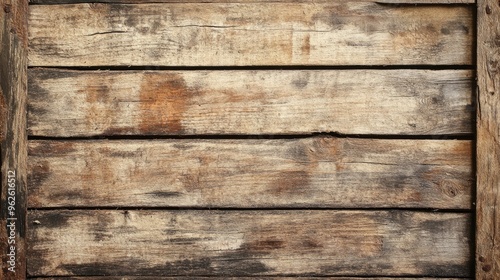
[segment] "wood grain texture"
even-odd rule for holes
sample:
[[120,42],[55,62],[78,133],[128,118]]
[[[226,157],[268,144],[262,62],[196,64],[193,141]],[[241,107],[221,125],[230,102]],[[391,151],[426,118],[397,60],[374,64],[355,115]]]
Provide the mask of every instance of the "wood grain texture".
[[205,71],[77,71],[42,69],[32,69],[29,73],[29,101],[28,134],[39,136],[149,135],[254,134],[308,134],[316,132],[337,132],[345,134],[393,134],[416,135],[468,134],[472,132],[473,118],[472,72],[467,70],[365,70]]
[[28,49],[27,44],[27,0],[0,0],[0,113],[4,123],[2,128],[1,153],[0,159],[1,163],[0,228],[0,242],[1,260],[0,279],[25,279],[26,273],[25,242],[26,228],[26,180],[27,176],[26,165],[27,152],[26,125],[27,70]]
[[471,141],[338,139],[321,137],[291,140],[206,140],[108,141],[29,141],[29,206],[37,208],[50,207],[109,207],[113,206],[154,207],[180,206],[184,207],[243,207],[247,208],[264,207],[268,208],[277,207],[396,207],[458,209],[470,209],[473,182],[472,165],[472,145]]
[[131,5],[127,4],[102,4],[36,5],[30,6],[30,66],[232,66],[303,65],[470,65],[472,61],[473,23],[472,8],[464,6],[406,6],[380,5],[373,2],[362,2],[357,0],[325,3],[184,3]]
[[481,0],[478,3],[478,44],[477,58],[478,70],[478,98],[477,125],[477,222],[476,245],[476,279],[489,280],[500,279],[500,213],[498,209],[500,205],[500,120],[500,33],[500,5],[499,1]]
[[256,276],[273,275],[367,275],[408,276],[429,275],[451,277],[471,277],[470,231],[471,223],[471,214],[392,211],[185,211],[54,210],[29,212],[29,251],[28,274],[32,276],[113,275],[175,276],[206,275]]

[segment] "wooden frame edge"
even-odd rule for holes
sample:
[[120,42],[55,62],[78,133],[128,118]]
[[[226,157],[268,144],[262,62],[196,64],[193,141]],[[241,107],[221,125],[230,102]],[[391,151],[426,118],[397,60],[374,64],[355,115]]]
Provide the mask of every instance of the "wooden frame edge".
[[477,75],[478,79],[477,130],[477,168],[476,235],[476,279],[485,280],[500,279],[500,209],[496,210],[500,205],[500,2],[496,0],[478,0],[477,11]]
[[26,246],[25,238],[26,234],[26,212],[27,154],[26,116],[28,51],[27,32],[28,0],[0,0],[0,87],[2,92],[0,106],[2,127],[1,154],[1,210],[0,223],[2,227],[0,234],[0,247],[2,251],[2,268],[0,272],[0,279],[26,279],[26,256],[25,252]]

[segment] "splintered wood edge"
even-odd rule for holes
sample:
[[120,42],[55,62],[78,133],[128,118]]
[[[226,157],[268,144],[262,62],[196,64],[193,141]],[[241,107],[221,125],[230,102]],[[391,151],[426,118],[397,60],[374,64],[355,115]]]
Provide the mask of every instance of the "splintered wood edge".
[[[0,0],[0,87],[3,94],[0,106],[1,116],[4,126],[2,130],[3,138],[1,142],[2,186],[1,200],[0,233],[0,249],[2,253],[2,268],[0,272],[0,279],[26,279],[26,271],[25,239],[26,231],[26,174],[27,154],[26,117],[27,82],[27,18],[28,0]],[[16,209],[9,209],[8,206],[14,206]]]
[[476,277],[481,280],[500,279],[500,213],[498,209],[500,205],[500,138],[499,134],[500,128],[500,55],[499,51],[500,45],[500,3],[496,0],[478,0],[477,57],[478,90],[477,127],[477,204],[476,213],[477,217],[476,236]]

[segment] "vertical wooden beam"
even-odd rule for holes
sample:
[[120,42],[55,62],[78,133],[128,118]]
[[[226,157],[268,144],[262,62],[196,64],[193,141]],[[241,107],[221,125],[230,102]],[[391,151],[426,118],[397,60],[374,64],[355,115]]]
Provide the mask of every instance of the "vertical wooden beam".
[[26,231],[26,193],[27,147],[26,124],[27,74],[27,18],[28,0],[0,0],[0,87],[2,94],[0,98],[0,108],[2,113],[0,118],[3,123],[3,136],[1,142],[1,190],[0,221],[1,225],[0,236],[0,246],[2,257],[2,268],[0,272],[0,279],[26,279],[25,241]]
[[477,212],[476,253],[476,279],[500,280],[500,2],[496,0],[478,0],[477,68],[478,84],[477,138]]

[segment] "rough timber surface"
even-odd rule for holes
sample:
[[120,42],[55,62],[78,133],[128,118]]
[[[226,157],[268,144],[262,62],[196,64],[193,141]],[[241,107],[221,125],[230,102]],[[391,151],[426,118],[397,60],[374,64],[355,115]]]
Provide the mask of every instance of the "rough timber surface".
[[491,0],[479,0],[478,5],[478,40],[477,44],[478,89],[477,134],[477,209],[476,254],[476,279],[493,280],[500,279],[500,172],[500,58],[500,2]]
[[406,5],[396,7],[392,5],[382,5],[369,1],[364,2],[356,0],[324,3],[282,3],[278,2],[252,3],[182,3],[160,4],[98,4],[30,5],[29,58],[30,66],[244,66],[337,65],[468,65],[472,64],[473,20],[473,9],[467,6],[427,5],[422,6]]
[[345,134],[455,135],[472,133],[473,119],[472,70],[302,70],[178,71],[79,71],[42,69],[29,70],[29,101],[28,134],[36,136],[53,136],[57,137],[109,135],[169,135],[238,134],[242,135],[273,134],[308,134],[318,132],[337,132]]
[[54,276],[117,275],[171,276],[208,275],[255,276],[276,275],[365,275],[408,276],[427,275],[453,277],[471,277],[470,231],[472,215],[463,213],[439,213],[392,211],[215,211],[89,210],[50,210],[28,212],[31,229],[29,233],[28,274],[32,276],[50,275]]
[[[28,55],[27,40],[27,0],[0,0],[0,119],[3,123],[0,133],[2,139],[0,140],[1,154],[0,159],[1,163],[0,228],[0,240],[1,260],[0,279],[8,280],[15,279],[25,279],[26,271],[25,244],[26,228],[26,159],[27,155],[26,120],[27,74]],[[10,265],[7,261],[13,261],[15,266]]]
[[128,140],[112,141],[29,141],[29,207],[39,208],[50,207],[108,207],[115,206],[128,207],[241,207],[245,208],[300,207],[339,207],[346,208],[363,207],[379,208],[383,207],[459,209],[470,209],[473,182],[472,165],[472,145],[471,141],[339,139],[317,138],[286,140],[171,140],[137,141]]

